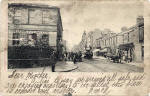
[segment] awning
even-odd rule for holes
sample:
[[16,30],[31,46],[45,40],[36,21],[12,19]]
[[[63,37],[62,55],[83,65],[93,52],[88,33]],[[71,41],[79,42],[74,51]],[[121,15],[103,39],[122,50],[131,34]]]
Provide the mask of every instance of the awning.
[[100,52],[107,52],[107,48],[100,50]]
[[134,44],[132,43],[126,43],[128,44],[123,44],[119,45],[119,49],[124,50],[128,50],[129,48],[133,48],[134,46]]
[[94,49],[93,52],[100,52],[100,49]]

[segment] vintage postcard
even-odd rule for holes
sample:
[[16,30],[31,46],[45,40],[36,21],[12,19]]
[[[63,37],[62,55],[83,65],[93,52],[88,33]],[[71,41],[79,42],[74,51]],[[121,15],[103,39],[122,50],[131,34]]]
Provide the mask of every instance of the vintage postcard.
[[150,96],[149,70],[150,54],[150,45],[149,40],[150,32],[149,24],[150,26],[150,2],[145,0],[99,0],[2,0],[1,5],[0,18],[1,16],[0,35],[0,96],[92,96]]

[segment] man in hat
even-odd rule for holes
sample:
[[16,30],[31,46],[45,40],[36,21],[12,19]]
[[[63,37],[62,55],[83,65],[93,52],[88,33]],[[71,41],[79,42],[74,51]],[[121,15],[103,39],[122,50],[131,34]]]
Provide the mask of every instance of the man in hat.
[[57,59],[56,56],[56,54],[57,56],[56,51],[53,51],[52,56],[53,60],[52,65],[52,72],[55,72],[55,68],[56,60]]

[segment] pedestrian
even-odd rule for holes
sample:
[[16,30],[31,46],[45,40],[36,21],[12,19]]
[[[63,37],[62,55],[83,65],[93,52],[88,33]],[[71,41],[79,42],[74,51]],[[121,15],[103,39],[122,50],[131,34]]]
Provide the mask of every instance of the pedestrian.
[[68,54],[68,60],[70,61],[71,56],[70,55],[70,51]]
[[79,55],[79,61],[82,62],[82,52],[80,50]]
[[76,63],[76,58],[77,60],[76,55],[76,53],[74,53],[73,56],[73,61],[75,65]]
[[74,53],[72,51],[70,55],[71,57],[72,62],[73,61]]
[[52,61],[52,66],[51,69],[52,67],[52,72],[55,72],[55,68],[56,60],[56,55],[57,55],[55,51],[53,51],[52,55],[53,61],[52,59],[53,63]]
[[120,60],[118,60],[120,64],[121,62],[122,56],[122,52],[119,48],[118,54],[118,58]]
[[67,56],[68,58],[68,52],[65,53],[66,57],[66,62],[68,60]]

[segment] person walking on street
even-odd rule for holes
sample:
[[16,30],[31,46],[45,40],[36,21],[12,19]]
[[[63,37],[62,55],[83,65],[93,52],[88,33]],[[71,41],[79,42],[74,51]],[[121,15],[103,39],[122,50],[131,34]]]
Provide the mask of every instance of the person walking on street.
[[70,53],[69,51],[68,55],[67,59],[68,57],[68,61],[70,61],[71,55],[70,57]]
[[56,60],[56,53],[57,52],[53,51],[52,56],[53,60],[52,65],[52,72],[55,72],[55,68]]
[[73,61],[75,65],[76,63],[76,53],[74,53],[73,56]]
[[122,50],[119,50],[118,54],[119,58],[118,62],[119,61],[120,64],[122,59],[123,54]]
[[82,62],[82,53],[83,52],[79,51],[79,61]]

